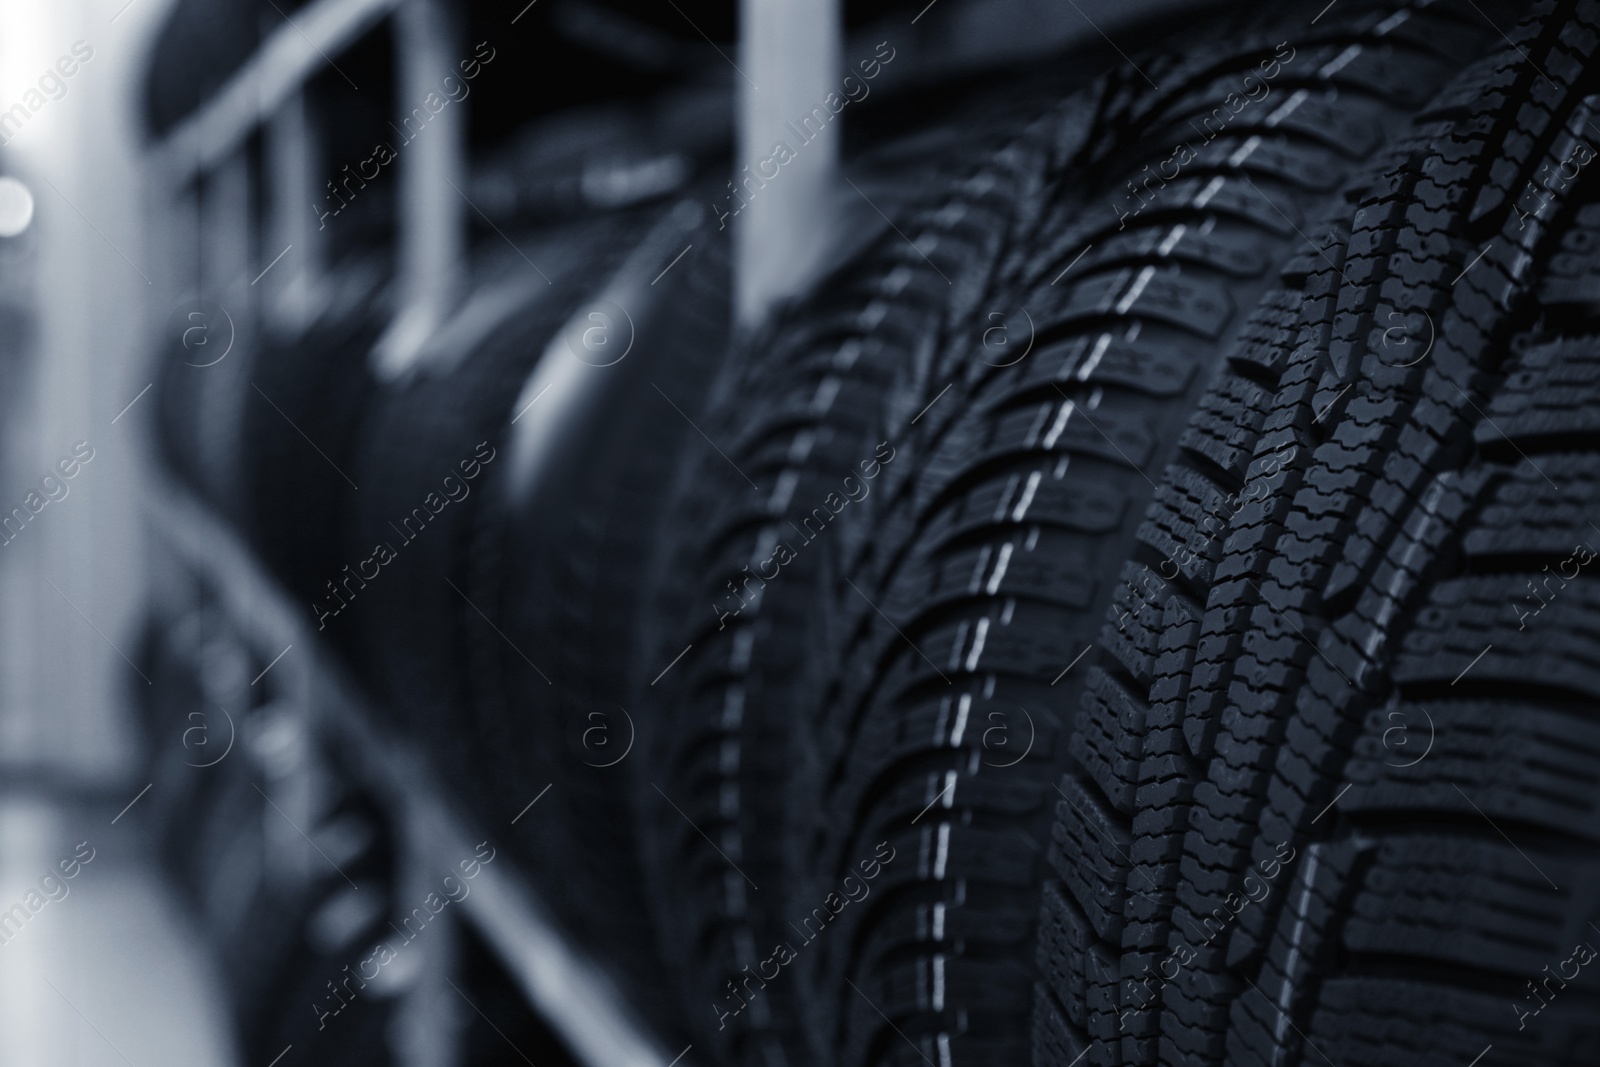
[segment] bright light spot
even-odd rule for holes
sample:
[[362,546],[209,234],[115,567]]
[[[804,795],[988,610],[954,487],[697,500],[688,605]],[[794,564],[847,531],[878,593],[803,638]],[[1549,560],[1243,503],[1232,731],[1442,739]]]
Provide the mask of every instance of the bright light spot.
[[14,237],[27,229],[33,216],[34,208],[33,196],[27,186],[14,177],[0,177],[0,237]]

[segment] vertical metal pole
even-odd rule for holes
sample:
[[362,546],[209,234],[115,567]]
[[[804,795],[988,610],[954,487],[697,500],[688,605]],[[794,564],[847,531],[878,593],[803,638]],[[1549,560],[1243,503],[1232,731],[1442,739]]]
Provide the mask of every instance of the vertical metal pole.
[[735,314],[738,325],[747,329],[759,323],[773,304],[801,291],[811,279],[834,237],[840,115],[833,108],[842,108],[841,65],[842,25],[839,0],[740,0],[739,125],[734,172],[718,200],[718,215],[735,226]]
[[449,99],[444,78],[460,76],[454,65],[461,56],[455,23],[441,0],[402,0],[395,23],[398,58],[396,137],[400,184],[397,225],[400,301],[395,318],[375,349],[374,371],[387,380],[407,372],[423,345],[453,308],[462,286],[466,225],[465,105]]
[[237,316],[246,313],[253,265],[259,253],[252,224],[252,185],[248,155],[242,150],[231,154],[206,176],[201,195],[201,286],[206,296],[224,303],[231,301],[238,306]]
[[261,280],[266,287],[262,319],[276,329],[291,335],[303,330],[317,311],[322,242],[313,207],[319,202],[317,145],[309,120],[304,90],[293,93],[267,124],[265,141],[270,188],[270,216],[261,252],[266,259],[283,256]]
[[[240,355],[252,351],[256,341],[251,282],[260,253],[253,224],[251,171],[249,158],[242,148],[229,156],[205,178],[200,194],[200,294],[223,308],[232,321],[234,351]],[[234,473],[240,469],[242,426],[235,415],[251,398],[246,361],[242,358],[220,363],[201,382],[202,401],[194,414],[203,451],[202,471],[215,498],[235,504],[242,490]]]
[[[447,907],[430,921],[410,952],[421,954],[422,963],[398,997],[398,1011],[389,1036],[395,1067],[459,1067],[464,1056],[465,1013],[474,1011],[451,986],[452,979],[463,978],[458,965],[460,935],[457,909]],[[401,836],[396,882],[397,904],[402,924],[410,909],[425,908],[425,898],[441,889],[441,871],[453,871],[451,864],[471,857],[471,852],[456,856],[442,854],[418,805],[408,799],[400,799],[394,812]]]

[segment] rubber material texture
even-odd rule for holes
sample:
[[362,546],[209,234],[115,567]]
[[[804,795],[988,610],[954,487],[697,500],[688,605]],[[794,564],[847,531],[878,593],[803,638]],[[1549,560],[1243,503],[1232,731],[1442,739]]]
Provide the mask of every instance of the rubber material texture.
[[[489,470],[480,489],[495,506],[478,510],[464,589],[485,615],[470,622],[476,636],[464,665],[481,764],[527,862],[527,873],[576,941],[590,950],[669,1044],[687,1044],[674,990],[659,980],[662,971],[632,808],[631,781],[639,754],[639,709],[631,696],[649,681],[638,628],[671,474],[697,431],[708,380],[728,352],[729,290],[728,236],[703,220],[642,276],[656,303],[627,309],[632,344],[622,362],[590,371],[618,379],[588,426],[564,443],[559,470],[515,516],[498,504],[510,463]],[[546,417],[545,406],[529,408],[525,419]],[[686,213],[700,201],[689,200],[673,210]],[[607,279],[594,279],[595,296]]]
[[367,367],[367,355],[382,330],[386,309],[377,301],[358,305],[342,316],[325,315],[292,341],[267,336],[253,358],[250,388],[244,400],[241,466],[244,483],[241,529],[299,607],[328,598],[324,582],[337,578],[344,563],[337,532],[346,529],[357,513],[359,496],[350,481],[355,450],[367,408],[379,390]]
[[638,219],[617,216],[570,227],[570,255],[574,265],[557,274],[470,351],[445,352],[384,389],[370,403],[349,474],[359,489],[354,519],[342,531],[340,568],[325,577],[318,603],[334,613],[317,617],[325,637],[344,653],[376,695],[396,711],[404,728],[430,747],[450,787],[474,805],[493,806],[495,800],[479,770],[485,760],[471,729],[463,728],[471,696],[465,668],[486,630],[470,595],[471,548],[479,510],[498,506],[482,488],[505,460],[500,451],[519,387],[559,327],[630,246],[627,226]]
[[[788,864],[781,785],[791,768],[785,724],[796,711],[794,678],[813,642],[803,620],[823,559],[822,548],[805,548],[766,586],[749,576],[784,537],[801,546],[800,523],[827,542],[855,536],[853,520],[819,534],[809,510],[840,491],[848,474],[859,484],[862,463],[897,462],[880,446],[887,405],[903,407],[923,389],[927,359],[947,321],[969,319],[998,257],[1013,207],[1038,169],[1040,150],[1019,145],[1016,124],[1003,121],[997,133],[962,138],[984,163],[971,165],[972,151],[941,158],[942,173],[921,175],[932,189],[903,212],[879,240],[761,334],[747,339],[733,352],[702,425],[714,447],[702,447],[679,475],[661,557],[649,670],[641,693],[638,816],[659,927],[680,1000],[678,1010],[722,1062],[804,1062],[805,1037],[793,982],[774,983],[743,1012],[729,985],[753,972],[785,928],[783,871]],[[847,506],[858,512],[876,505],[869,495]],[[740,1014],[732,1024],[718,1017],[718,1006]]]
[[153,786],[146,813],[160,858],[191,907],[202,935],[213,945],[247,1064],[391,1064],[389,1032],[395,1012],[393,997],[346,987],[354,1000],[342,1008],[330,991],[390,930],[387,922],[399,912],[396,897],[398,849],[394,828],[378,797],[361,784],[325,739],[312,736],[276,692],[252,706],[249,679],[262,667],[202,583],[177,598],[192,605],[176,616],[153,615],[140,658],[151,683],[134,693],[155,744],[148,767]]
[[1411,134],[1385,155],[1356,199],[1286,268],[1197,412],[1146,516],[1093,663],[1054,827],[1059,881],[1046,890],[1038,955],[1047,978],[1036,1023],[1035,1064],[1438,1064],[1579,1064],[1600,1047],[1600,981],[1581,967],[1600,903],[1594,705],[1600,694],[1600,585],[1592,574],[1596,480],[1595,251],[1600,234],[1592,171],[1599,7],[1588,3],[1543,3],[1514,31],[1502,12],[1441,6],[1414,12],[1389,38],[1432,48],[1451,37],[1431,27],[1454,19],[1492,46],[1418,115]]
[[[1182,444],[1232,463],[1234,438],[1180,433],[1215,366],[1271,326],[1249,308],[1288,309],[1274,291],[1278,269],[1299,259],[1321,216],[1340,211],[1377,151],[1494,33],[1454,16],[1389,5],[1341,5],[1311,29],[1273,9],[1229,13],[1197,26],[1105,81],[1084,144],[1056,155],[1016,206],[1003,261],[967,329],[944,338],[931,359],[916,423],[885,427],[899,451],[869,537],[835,551],[838,568],[813,625],[827,654],[807,657],[789,812],[796,847],[785,875],[791,917],[836,911],[825,933],[791,935],[806,996],[813,1060],[844,1064],[1017,1063],[1030,1057],[1034,1028],[1054,1011],[1069,1021],[1082,1002],[1034,1006],[1040,897],[1082,899],[1089,930],[1113,940],[1124,930],[1100,871],[1119,845],[1108,792],[1130,804],[1120,747],[1138,728],[1124,691],[1082,659],[1100,625],[1160,470]],[[881,841],[894,851],[862,904],[833,904]],[[1246,381],[1212,406],[1249,412],[1258,399]],[[1096,730],[1070,728],[1080,698],[1102,709]],[[1052,786],[1072,759],[1094,771]],[[1064,967],[1069,983],[1089,967],[1081,957]]]

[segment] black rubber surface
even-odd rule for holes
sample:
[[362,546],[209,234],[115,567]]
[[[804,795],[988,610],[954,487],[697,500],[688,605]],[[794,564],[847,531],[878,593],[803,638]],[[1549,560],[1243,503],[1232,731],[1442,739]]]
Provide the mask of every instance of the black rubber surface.
[[197,932],[212,946],[244,1061],[254,1067],[270,1064],[387,1064],[393,1062],[389,1031],[395,1013],[392,993],[358,989],[343,1008],[328,988],[361,962],[395,917],[398,850],[394,829],[381,804],[321,738],[314,737],[267,680],[265,694],[248,682],[266,663],[252,657],[221,606],[197,582],[190,610],[152,626],[141,658],[152,685],[135,685],[152,743],[150,792],[142,818],[151,827],[159,856],[191,910]]
[[[1368,160],[1493,33],[1455,16],[1349,4],[1308,31],[1273,12],[1218,16],[1104,80],[1092,99],[1056,111],[1011,151],[1033,157],[1005,194],[1006,211],[984,221],[996,265],[947,314],[943,334],[928,333],[893,401],[872,414],[895,457],[876,487],[876,504],[849,514],[793,576],[786,564],[773,589],[815,567],[815,593],[770,655],[789,670],[765,669],[744,694],[743,714],[765,728],[789,783],[780,823],[753,804],[753,833],[783,831],[781,915],[765,931],[790,949],[809,1058],[828,1063],[1015,1062],[1029,1057],[1039,890],[1077,892],[1104,912],[1111,896],[1090,864],[1048,861],[1054,779],[1071,755],[1115,754],[1132,721],[1065,743],[1080,693],[1130,714],[1122,695],[1077,660],[1094,637],[1159,471],[1215,365],[1266,327],[1246,311],[1271,293],[1277,270],[1306,247],[1303,232],[1342,200]],[[860,892],[858,867],[885,843],[894,856],[854,907],[839,897]],[[1086,813],[1105,807],[1075,779],[1063,784],[1065,801]],[[1071,831],[1101,849],[1113,826],[1095,817]],[[754,959],[732,959],[726,978],[775,954],[759,936]],[[794,925],[810,914],[828,920],[825,934]],[[1246,389],[1225,399],[1230,411],[1252,403]]]
[[384,388],[370,401],[348,474],[357,487],[351,521],[341,530],[339,568],[324,577],[318,603],[337,612],[321,620],[324,636],[345,652],[365,682],[400,715],[401,724],[431,748],[452,790],[476,803],[493,804],[480,770],[484,760],[468,723],[470,690],[465,667],[487,631],[469,593],[472,541],[479,511],[497,506],[484,486],[506,461],[500,450],[522,382],[566,319],[631,246],[637,218],[612,217],[571,225],[564,232],[566,267],[545,284],[529,276],[529,297],[469,351],[441,351]]
[[1600,944],[1594,735],[1600,587],[1584,565],[1600,542],[1594,508],[1596,187],[1591,174],[1597,7],[1544,3],[1515,31],[1503,12],[1440,4],[1391,29],[1396,52],[1487,35],[1488,53],[1457,76],[1329,226],[1306,229],[1315,247],[1288,265],[1194,415],[1143,523],[1090,667],[1053,833],[1058,880],[1047,887],[1038,954],[1047,978],[1036,1022],[1036,1064],[1573,1064],[1591,1061],[1600,1041],[1600,979],[1582,968],[1585,945]]
[[[708,379],[727,354],[730,315],[727,237],[689,200],[667,217],[701,216],[643,275],[645,300],[626,310],[632,346],[617,364],[584,369],[613,379],[589,424],[564,441],[550,478],[514,515],[504,505],[511,463],[503,461],[484,478],[463,589],[484,614],[465,623],[464,679],[470,692],[470,726],[501,817],[510,820],[529,875],[576,942],[588,949],[671,1044],[685,1030],[673,988],[662,983],[655,928],[632,810],[630,783],[639,757],[639,710],[631,696],[649,681],[639,633],[648,574],[662,537],[663,491],[701,416]],[[530,407],[527,419],[549,417],[550,407]],[[587,296],[597,299],[608,279],[599,277]],[[615,343],[624,344],[621,321],[614,321]]]
[[[736,348],[702,425],[713,447],[701,447],[681,475],[668,521],[650,642],[653,655],[642,689],[637,793],[641,838],[678,1008],[709,1049],[729,1062],[772,1062],[805,1054],[795,980],[774,982],[731,1023],[719,1019],[716,1006],[737,1009],[728,984],[754,972],[784,933],[788,841],[783,826],[783,787],[794,761],[785,733],[798,708],[795,680],[817,640],[803,621],[831,544],[859,538],[859,514],[876,507],[875,490],[896,460],[880,433],[890,406],[901,423],[916,413],[906,406],[923,391],[928,360],[947,321],[968,319],[997,262],[1014,204],[1037,177],[1052,131],[1035,131],[1024,139],[1010,122],[986,138],[967,137],[982,165],[946,155],[933,190],[899,218],[870,249],[761,334]],[[749,576],[783,538],[799,550],[767,586]]]
[[[301,609],[329,599],[325,583],[338,577],[345,562],[337,532],[348,527],[357,515],[359,496],[351,480],[356,449],[365,413],[379,389],[368,368],[368,355],[389,314],[387,301],[378,298],[376,280],[348,267],[340,287],[356,291],[294,338],[264,336],[260,350],[251,355],[249,389],[243,398],[241,448],[242,499],[240,528]],[[208,369],[173,366],[172,373],[203,374]]]
[[[385,302],[375,288],[307,335],[212,370],[170,366],[160,392],[167,459],[242,528],[295,597],[319,602],[324,632],[539,891],[541,900],[670,1046],[720,1064],[1158,1066],[1589,1064],[1600,1043],[1600,656],[1600,178],[1600,0],[1321,0],[1311,6],[1231,5],[1062,62],[1082,77],[1031,80],[1002,113],[918,133],[898,171],[861,163],[859,254],[757,334],[727,343],[728,248],[702,225],[644,336],[613,406],[577,434],[532,505],[507,506],[512,405],[547,344],[664,213],[658,203],[544,233],[569,268],[482,341],[381,386],[366,368]],[[349,886],[325,870],[292,883],[270,870],[254,765],[199,779],[163,753],[162,846],[223,946],[250,1056],[290,1042],[307,1063],[376,1057],[391,1012],[374,996],[328,1041],[304,1014],[331,964],[387,917],[396,857],[382,809],[325,754],[328,792],[312,834],[350,845],[350,870],[383,904],[318,941]],[[205,614],[160,648],[160,730],[207,702]],[[494,973],[480,991],[508,1018],[520,995]],[[506,1054],[476,1023],[470,1056]],[[351,577],[384,546],[377,576]]]

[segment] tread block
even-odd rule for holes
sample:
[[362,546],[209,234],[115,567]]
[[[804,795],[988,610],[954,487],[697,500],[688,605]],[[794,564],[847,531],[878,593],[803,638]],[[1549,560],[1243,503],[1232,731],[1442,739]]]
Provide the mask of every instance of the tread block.
[[1476,443],[1487,453],[1512,463],[1521,458],[1513,445],[1544,447],[1543,441],[1565,442],[1574,438],[1589,439],[1600,433],[1600,343],[1589,337],[1557,337],[1527,345],[1520,354],[1520,365],[1501,385],[1487,411],[1488,418],[1479,423],[1473,434]]
[[1590,521],[1600,514],[1600,465],[1590,453],[1559,453],[1539,457],[1537,469],[1526,463],[1518,463],[1503,473],[1463,540],[1463,550],[1470,559],[1539,556],[1558,557],[1556,573],[1571,579],[1570,567],[1561,566],[1559,558],[1581,559],[1578,546],[1600,551],[1600,533]]
[[1086,957],[1096,936],[1076,904],[1062,892],[1056,883],[1047,881],[1043,893],[1038,961],[1046,986],[1063,1008],[1066,1021],[1079,1030],[1086,1030],[1088,1015],[1085,989]]
[[1031,452],[1044,470],[1058,465],[1060,453],[1095,457],[1122,468],[1144,469],[1160,440],[1148,421],[1148,412],[1136,406],[1095,408],[1093,396],[1089,401],[1059,396],[999,413],[982,453],[975,458],[969,450],[960,466],[967,467],[1003,462]]
[[1028,366],[1019,383],[1020,388],[1031,389],[1054,382],[1076,382],[1118,386],[1153,397],[1166,398],[1178,396],[1187,389],[1195,373],[1195,364],[1192,356],[1170,340],[1147,335],[1130,340],[1124,331],[1085,334],[1067,341],[1045,346],[1028,358]]
[[1067,480],[1055,476],[1056,463],[1042,457],[1037,466],[1025,467],[987,478],[969,490],[949,509],[940,513],[928,527],[927,540],[932,541],[962,537],[990,526],[1024,524],[1054,526],[1077,533],[1102,534],[1118,528],[1127,510],[1127,495],[1104,485],[1086,484],[1084,479]]
[[1191,582],[1207,587],[1213,578],[1216,562],[1221,554],[1229,522],[1241,505],[1237,494],[1230,494],[1199,472],[1175,463],[1169,469],[1161,487],[1157,490],[1137,535],[1139,540],[1163,555],[1162,574],[1182,572]]
[[1079,323],[1100,320],[1110,316],[1134,316],[1158,321],[1210,341],[1220,337],[1235,309],[1226,287],[1220,281],[1181,273],[1174,264],[1164,267],[1148,265],[1138,268],[1127,268],[1085,278],[1070,290],[1061,302],[1035,312],[1035,329],[1040,333],[1059,333]]
[[904,570],[905,577],[896,590],[896,600],[909,597],[920,605],[939,605],[972,598],[1020,596],[1080,611],[1091,607],[1098,584],[1092,576],[1091,553],[1075,546],[1053,544],[1043,551],[1033,538],[1014,536],[918,560]]
[[1450,579],[1436,584],[1407,636],[1392,675],[1402,687],[1452,683],[1470,676],[1475,686],[1502,682],[1536,691],[1564,691],[1582,699],[1600,700],[1600,573],[1593,564],[1570,582],[1542,571],[1537,584],[1530,576],[1495,574]]
[[1088,1042],[1082,1031],[1082,1025],[1070,1023],[1041,985],[1036,985],[1034,995],[1033,1024],[1033,1067],[1070,1067],[1085,1061]]
[[[955,693],[945,692],[934,697],[918,693],[900,704],[898,715],[877,717],[862,730],[859,746],[865,763],[889,767],[908,757],[924,753],[943,752],[949,754],[951,771],[969,767],[972,752],[985,753],[991,765],[1004,762],[1003,751],[1013,744],[1024,747],[1025,728],[1029,720],[1033,725],[1033,752],[1048,756],[1054,747],[1060,729],[1054,712],[1037,707],[1024,717],[1017,705],[1008,700],[983,696],[979,686],[968,685]],[[1037,789],[1020,782],[1010,784],[998,778],[980,787],[1037,793]],[[940,784],[916,804],[913,813],[929,803],[944,788],[943,771],[939,771]],[[967,781],[959,787],[964,800],[970,795]]]
[[1180,448],[1208,460],[1242,484],[1272,398],[1265,388],[1236,375],[1225,375],[1206,396],[1179,440]]
[[[1552,258],[1539,290],[1540,302],[1549,308],[1566,310],[1576,308],[1588,316],[1600,310],[1600,246],[1600,205],[1586,204],[1578,208],[1573,226],[1562,235],[1560,249]],[[1518,203],[1525,210],[1538,211],[1538,203],[1521,204],[1533,198],[1525,194]],[[1550,177],[1561,178],[1562,166],[1557,165],[1558,174],[1545,177],[1548,186]],[[1539,196],[1543,191],[1536,187],[1528,190]]]
[[[1259,234],[1235,224],[1203,234],[1194,224],[1166,219],[1146,219],[1142,217],[1095,246],[1096,251],[1085,255],[1075,268],[1087,273],[1089,269],[1136,262],[1140,265],[1165,260],[1205,268],[1231,277],[1254,278],[1267,269],[1272,251]],[[1253,159],[1261,154],[1258,145]]]
[[1151,681],[1151,672],[1158,649],[1163,603],[1169,593],[1167,583],[1147,565],[1130,562],[1124,564],[1121,574],[1121,583],[1115,591],[1101,635],[1101,642],[1134,677],[1147,687]]
[[1120,940],[1130,861],[1127,854],[1132,838],[1119,817],[1108,810],[1096,791],[1072,775],[1061,777],[1049,859],[1065,888],[1082,909],[1096,933],[1107,942],[1116,943]]
[[1131,817],[1141,762],[1147,710],[1143,700],[1131,693],[1102,668],[1097,666],[1091,669],[1077,722],[1077,729],[1069,742],[1072,753],[1084,770],[1100,787],[1114,808]]
[[1395,700],[1370,711],[1346,773],[1353,787],[1339,806],[1350,815],[1413,810],[1461,810],[1463,792],[1492,816],[1600,841],[1600,720],[1510,700]]
[[[895,647],[901,661],[909,666],[913,678],[936,665],[947,675],[957,673],[996,672],[1048,681],[1059,673],[1063,650],[1081,646],[1084,622],[1073,614],[1041,603],[1008,597],[983,601],[981,609],[925,627],[920,624],[900,627],[916,640],[916,649],[902,641]],[[899,604],[912,602],[899,596],[883,607],[893,616]]]
[[1278,289],[1268,292],[1247,319],[1234,350],[1229,355],[1229,363],[1239,371],[1264,380],[1275,381],[1287,366],[1289,357],[1298,340],[1304,294],[1297,291]]
[[1446,1067],[1477,1062],[1477,1067],[1579,1067],[1592,1062],[1594,1049],[1600,1041],[1600,1018],[1595,1004],[1570,995],[1554,1002],[1519,1031],[1513,992],[1498,996],[1427,981],[1365,976],[1331,979],[1323,984],[1322,1000],[1305,1031],[1312,1045],[1335,1062],[1390,1067]]
[[[1594,901],[1574,898],[1572,887],[1594,886],[1595,864],[1575,857],[1564,859],[1542,852],[1526,840],[1523,846],[1508,845],[1486,822],[1481,822],[1483,837],[1410,834],[1382,840],[1359,875],[1341,940],[1346,951],[1367,955],[1399,954],[1449,967],[1470,967],[1537,977],[1542,967],[1565,956],[1575,942],[1600,939],[1586,924]],[[1600,994],[1600,973],[1575,979],[1593,995]],[[1545,876],[1568,885],[1567,893],[1551,887]]]

